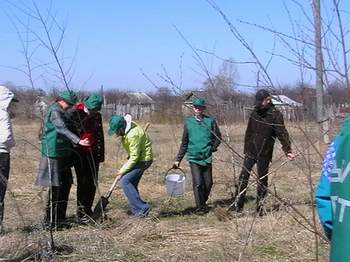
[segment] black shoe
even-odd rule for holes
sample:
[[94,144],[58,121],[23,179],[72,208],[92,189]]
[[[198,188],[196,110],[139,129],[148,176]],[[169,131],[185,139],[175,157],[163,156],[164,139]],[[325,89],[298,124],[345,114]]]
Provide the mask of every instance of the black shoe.
[[5,231],[3,226],[0,222],[0,236],[3,236],[5,233]]
[[208,206],[201,206],[199,207],[195,210],[195,214],[200,215],[204,215],[210,212],[208,211],[210,210]]
[[93,223],[93,218],[92,220],[91,216],[87,215],[82,215],[84,216],[78,216],[77,219],[77,224],[82,225],[89,225]]
[[231,211],[234,211],[238,213],[242,213],[243,209],[243,207],[238,205],[239,204],[235,203],[229,207],[230,212]]
[[68,229],[72,227],[72,224],[67,222],[66,219],[55,222],[45,221],[44,220],[43,227],[46,230],[53,230],[60,231],[66,229]]
[[257,215],[261,217],[266,215],[267,214],[266,210],[262,207],[259,207],[256,209]]
[[145,210],[137,214],[133,214],[133,217],[140,218],[144,218],[148,216],[151,210],[151,207],[150,207]]

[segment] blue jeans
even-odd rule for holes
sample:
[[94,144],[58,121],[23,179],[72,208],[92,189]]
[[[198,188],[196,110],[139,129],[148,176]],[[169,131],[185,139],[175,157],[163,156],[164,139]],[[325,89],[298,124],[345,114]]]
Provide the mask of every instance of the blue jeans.
[[145,170],[149,168],[153,161],[146,161],[137,163],[135,167],[130,171],[123,176],[120,183],[126,196],[127,197],[130,209],[133,215],[139,217],[143,217],[147,216],[151,208],[151,206],[147,203],[141,199],[138,189],[138,185],[141,178]]

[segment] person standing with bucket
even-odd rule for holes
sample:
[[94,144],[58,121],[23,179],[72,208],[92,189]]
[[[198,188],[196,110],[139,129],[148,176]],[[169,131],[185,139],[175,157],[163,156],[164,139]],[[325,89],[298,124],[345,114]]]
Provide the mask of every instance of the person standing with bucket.
[[187,159],[190,165],[192,177],[193,189],[196,206],[196,212],[200,214],[207,213],[209,210],[206,203],[210,194],[213,182],[212,173],[212,155],[217,149],[221,142],[221,134],[218,126],[214,118],[204,114],[206,107],[206,102],[204,99],[195,97],[192,101],[192,108],[194,115],[186,119],[183,131],[182,142],[174,163],[173,168],[179,168],[181,161],[187,152]]
[[153,159],[152,143],[148,135],[144,129],[134,122],[131,121],[131,116],[127,115],[124,117],[119,115],[115,115],[111,117],[109,124],[109,129],[108,133],[110,136],[114,135],[122,137],[122,144],[128,154],[128,160],[121,168],[116,175],[120,177],[121,185],[129,203],[130,210],[133,216],[142,218],[148,216],[151,208],[150,204],[141,199],[138,188],[139,182],[145,171],[151,166]]

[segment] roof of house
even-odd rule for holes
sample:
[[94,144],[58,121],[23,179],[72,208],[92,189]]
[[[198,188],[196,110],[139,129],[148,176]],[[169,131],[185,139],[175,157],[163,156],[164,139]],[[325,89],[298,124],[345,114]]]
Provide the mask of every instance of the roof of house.
[[300,107],[304,104],[295,101],[288,97],[284,95],[272,95],[272,101],[274,105],[281,106],[286,106],[284,105],[295,107]]
[[126,97],[122,100],[128,103],[135,104],[151,104],[156,102],[150,97],[150,96],[143,92],[129,92],[131,93],[126,93]]

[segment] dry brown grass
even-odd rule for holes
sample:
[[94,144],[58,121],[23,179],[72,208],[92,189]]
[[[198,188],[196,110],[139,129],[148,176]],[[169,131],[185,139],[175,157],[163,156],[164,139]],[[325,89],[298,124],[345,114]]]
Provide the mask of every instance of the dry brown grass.
[[[249,201],[242,216],[238,216],[234,213],[226,213],[227,207],[224,203],[230,199],[233,188],[233,169],[231,159],[232,153],[225,145],[221,145],[214,162],[214,184],[209,203],[213,208],[208,214],[201,216],[184,212],[193,206],[193,199],[188,165],[184,160],[182,166],[188,176],[187,183],[187,192],[184,197],[169,199],[165,192],[164,174],[171,165],[177,152],[181,137],[182,125],[152,125],[149,131],[153,141],[155,157],[154,163],[141,180],[140,190],[143,198],[152,203],[153,207],[150,217],[142,220],[131,218],[126,215],[127,201],[119,188],[112,195],[108,213],[108,219],[105,223],[95,226],[75,226],[70,229],[53,233],[57,245],[70,245],[74,252],[58,254],[51,258],[67,261],[236,261],[240,254],[242,261],[315,261],[315,248],[314,235],[294,219],[306,224],[289,206],[280,205],[278,211],[270,211],[266,216],[256,218],[254,212],[255,184],[248,189]],[[0,238],[0,257],[9,258],[25,257],[36,251],[40,252],[46,248],[49,240],[49,233],[41,229],[39,224],[43,217],[46,192],[32,185],[36,176],[40,155],[37,138],[38,122],[25,125],[14,124],[17,144],[12,153],[12,162],[8,193],[6,198],[5,225],[8,232]],[[278,169],[269,176],[272,191],[276,188],[277,194],[287,202],[293,205],[312,223],[312,209],[307,175],[310,169],[313,183],[317,183],[321,167],[321,160],[314,150],[308,146],[308,141],[297,127],[290,125],[289,129],[295,144],[300,150],[309,148],[311,163],[305,163],[300,155],[296,161],[280,166],[285,161],[278,142],[275,147],[275,156],[271,171]],[[99,191],[104,194],[114,179],[114,174],[126,157],[117,139],[106,136],[106,162],[101,166]],[[239,124],[228,128],[222,127],[222,134],[229,133],[232,145],[237,152],[242,152],[245,124]],[[328,244],[320,240],[319,255],[320,261],[327,261],[328,253]],[[73,186],[70,198],[68,214],[74,216],[76,207],[75,198],[75,186]],[[271,195],[267,198],[267,209],[273,209],[279,202]],[[241,159],[235,155],[235,170],[237,177],[240,171]],[[303,126],[314,140],[316,129],[312,126]]]

